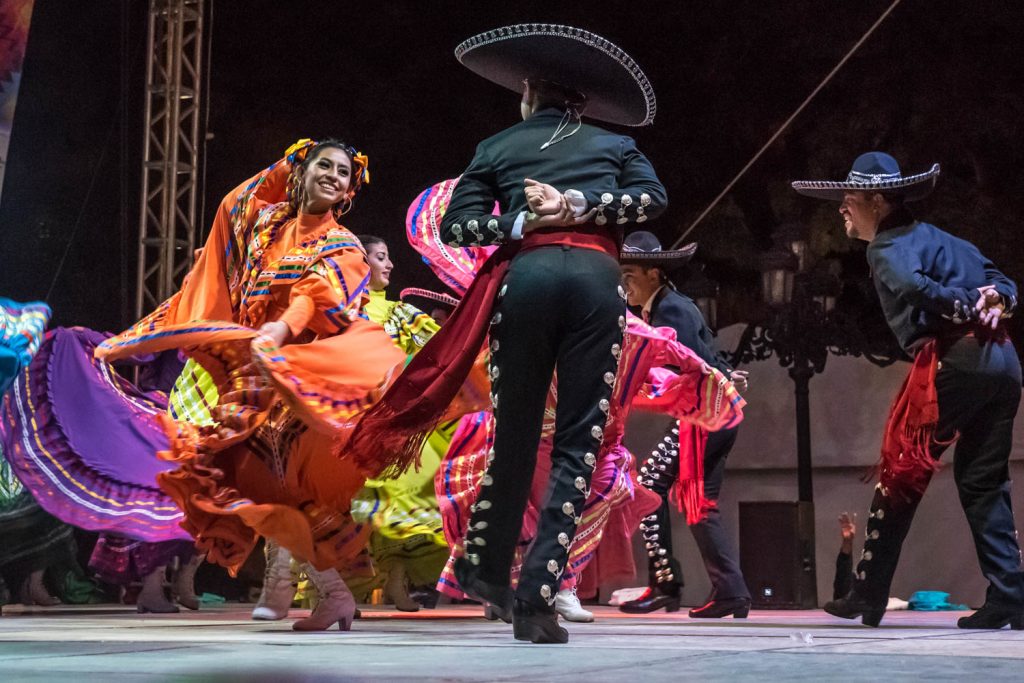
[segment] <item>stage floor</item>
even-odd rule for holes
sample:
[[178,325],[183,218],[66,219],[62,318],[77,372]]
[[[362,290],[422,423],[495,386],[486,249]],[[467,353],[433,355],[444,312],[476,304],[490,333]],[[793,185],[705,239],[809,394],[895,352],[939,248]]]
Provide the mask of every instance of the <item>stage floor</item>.
[[[253,682],[320,681],[563,681],[567,683],[720,680],[890,681],[895,680],[1024,680],[1024,631],[962,631],[954,626],[962,612],[897,612],[887,615],[881,628],[873,629],[831,617],[820,611],[755,611],[748,620],[699,621],[689,619],[684,613],[630,616],[608,607],[596,607],[597,621],[591,624],[567,624],[571,643],[559,646],[537,646],[514,641],[510,626],[484,620],[477,606],[451,606],[409,614],[368,607],[350,632],[293,633],[289,622],[250,622],[248,606],[230,605],[192,613],[141,616],[124,607],[33,608],[5,607],[0,622],[0,681],[60,681],[66,683],[93,681],[224,681]],[[307,613],[293,609],[293,617]]]

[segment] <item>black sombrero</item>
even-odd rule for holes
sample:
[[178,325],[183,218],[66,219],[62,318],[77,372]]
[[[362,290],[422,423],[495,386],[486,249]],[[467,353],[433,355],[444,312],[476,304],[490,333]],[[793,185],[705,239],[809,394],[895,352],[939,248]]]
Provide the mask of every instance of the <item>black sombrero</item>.
[[575,89],[586,95],[587,103],[584,115],[599,120],[627,126],[642,126],[652,123],[656,109],[655,95],[649,80],[634,60],[619,47],[598,35],[582,29],[557,24],[531,23],[513,25],[484,32],[466,40],[456,47],[455,56],[465,66],[482,77],[516,92],[522,93],[524,79],[540,78]]
[[697,242],[692,242],[676,250],[663,250],[660,241],[653,233],[645,231],[638,231],[632,233],[625,238],[620,253],[620,264],[633,264],[651,267],[676,267],[684,265],[692,258],[697,249]]
[[837,201],[842,201],[844,193],[852,190],[887,193],[902,195],[904,201],[913,201],[922,199],[933,191],[940,171],[940,165],[935,163],[929,171],[911,176],[903,176],[896,160],[888,154],[876,151],[863,154],[856,159],[845,181],[793,181],[792,186],[798,193],[815,198]]

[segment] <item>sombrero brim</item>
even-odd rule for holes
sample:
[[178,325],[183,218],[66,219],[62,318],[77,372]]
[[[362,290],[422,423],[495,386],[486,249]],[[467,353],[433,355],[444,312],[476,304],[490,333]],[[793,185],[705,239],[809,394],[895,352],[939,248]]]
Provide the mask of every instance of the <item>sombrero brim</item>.
[[469,38],[455,48],[455,56],[465,66],[482,77],[521,94],[525,78],[540,78],[579,90],[587,96],[587,104],[583,114],[594,119],[627,126],[642,126],[652,123],[657,108],[653,88],[644,73],[632,58],[613,43],[591,32],[568,26],[552,24],[518,24],[485,32]]
[[693,242],[683,246],[681,249],[660,251],[631,251],[625,245],[620,252],[620,263],[653,266],[666,266],[671,267],[684,265],[693,257],[697,250],[698,242]]
[[900,194],[907,202],[923,199],[933,191],[940,173],[940,165],[936,163],[929,171],[911,176],[890,180],[856,182],[820,181],[792,181],[793,189],[805,196],[834,201],[842,201],[846,192],[853,191],[862,191]]
[[403,302],[408,298],[417,297],[451,306],[453,308],[458,306],[460,300],[445,293],[439,293],[424,289],[416,288],[406,288],[401,291],[400,298]]

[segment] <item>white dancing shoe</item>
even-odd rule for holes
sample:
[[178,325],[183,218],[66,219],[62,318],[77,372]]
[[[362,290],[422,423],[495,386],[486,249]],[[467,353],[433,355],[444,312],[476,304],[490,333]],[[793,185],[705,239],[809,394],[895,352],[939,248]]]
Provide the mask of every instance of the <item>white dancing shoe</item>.
[[350,630],[356,609],[354,597],[336,570],[317,571],[312,565],[307,563],[302,567],[316,587],[318,595],[318,602],[310,616],[295,622],[292,627],[294,631],[326,631],[334,624],[338,622],[339,630],[344,631]]
[[588,623],[595,621],[593,613],[584,609],[583,608],[577,595],[575,588],[559,590],[555,598],[555,611],[564,619],[571,622]]
[[286,617],[295,595],[295,585],[292,578],[291,567],[291,556],[290,552],[268,539],[265,546],[266,564],[263,587],[258,602],[252,613],[252,620],[280,620]]

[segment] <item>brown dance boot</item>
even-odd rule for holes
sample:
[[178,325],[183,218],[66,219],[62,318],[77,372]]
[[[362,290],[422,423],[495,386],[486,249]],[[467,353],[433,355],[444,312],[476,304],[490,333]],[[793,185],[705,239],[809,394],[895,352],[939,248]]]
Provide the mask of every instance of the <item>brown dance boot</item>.
[[336,622],[342,632],[350,630],[356,609],[354,597],[336,570],[317,571],[311,564],[305,563],[303,569],[317,588],[318,602],[310,616],[295,622],[292,627],[294,631],[326,631]]

